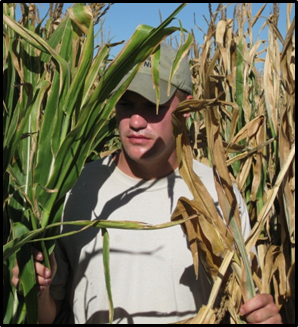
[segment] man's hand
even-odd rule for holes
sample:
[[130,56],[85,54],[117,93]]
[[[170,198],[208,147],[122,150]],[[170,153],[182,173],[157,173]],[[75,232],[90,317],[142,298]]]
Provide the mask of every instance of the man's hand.
[[240,314],[244,316],[247,323],[272,324],[282,324],[281,316],[278,308],[275,304],[272,296],[268,294],[259,294],[254,297],[241,306],[240,310]]
[[[34,248],[32,248],[32,252],[34,260],[35,271],[36,273],[36,279],[39,291],[42,292],[46,289],[46,287],[50,285],[52,279],[53,279],[56,272],[57,267],[55,258],[53,253],[49,256],[51,269],[50,270],[44,266],[41,262],[43,261],[43,254]],[[19,280],[19,268],[17,262],[16,263],[16,264],[12,270],[12,283],[18,290]]]
[[[39,324],[52,324],[60,310],[63,302],[61,301],[56,301],[50,296],[49,286],[56,273],[57,265],[54,254],[53,252],[49,257],[50,263],[50,269],[49,269],[43,265],[43,253],[39,251],[32,247],[32,252],[34,260],[34,264],[36,279],[37,284],[39,292],[38,301],[38,320]],[[12,271],[12,284],[18,289],[19,284],[20,280],[19,273],[19,268],[17,262]]]

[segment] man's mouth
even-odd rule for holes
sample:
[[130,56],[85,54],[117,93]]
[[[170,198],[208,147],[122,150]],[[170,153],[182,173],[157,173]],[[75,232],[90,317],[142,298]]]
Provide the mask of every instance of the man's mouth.
[[128,134],[128,138],[131,143],[140,144],[142,144],[147,142],[151,139],[150,138],[145,136],[141,134],[130,134],[129,136]]

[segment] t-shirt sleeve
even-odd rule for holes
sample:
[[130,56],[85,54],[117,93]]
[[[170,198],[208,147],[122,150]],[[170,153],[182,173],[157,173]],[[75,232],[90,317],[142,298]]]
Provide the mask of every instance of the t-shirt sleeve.
[[249,216],[246,203],[245,202],[240,192],[236,186],[234,185],[233,184],[234,190],[234,191],[237,201],[240,215],[241,223],[242,235],[245,241],[247,239],[251,231],[250,219]]

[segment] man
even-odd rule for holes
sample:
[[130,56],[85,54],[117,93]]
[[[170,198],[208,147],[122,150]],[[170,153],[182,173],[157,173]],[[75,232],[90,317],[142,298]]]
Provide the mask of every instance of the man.
[[[172,134],[171,115],[179,103],[186,99],[191,99],[192,88],[190,71],[186,58],[182,62],[172,81],[170,95],[166,93],[169,75],[175,52],[170,46],[162,43],[159,71],[160,75],[160,100],[159,113],[156,115],[156,98],[152,83],[150,59],[147,60],[116,106],[116,113],[119,131],[122,143],[122,150],[115,154],[93,162],[85,167],[78,181],[67,197],[63,217],[64,221],[70,221],[88,219],[133,220],[146,222],[155,225],[170,221],[170,217],[180,196],[192,198],[191,193],[178,172],[174,139]],[[194,273],[192,257],[180,225],[166,229],[143,231],[109,229],[110,243],[110,267],[114,309],[114,323],[172,323],[194,316],[207,301],[210,290],[210,285],[203,269],[200,269],[200,275],[197,281]],[[81,233],[58,240],[55,250],[56,261],[52,255],[51,272],[41,264],[42,253],[35,253],[37,279],[41,292],[39,299],[39,323],[52,323],[62,307],[68,303],[70,308],[69,322],[80,323],[109,323],[109,307],[105,284],[102,251],[101,230],[89,229]],[[282,321],[271,296],[262,294],[255,297],[241,307],[241,312],[248,322],[277,323]],[[195,161],[194,168],[217,204],[217,198],[211,169]],[[242,232],[245,238],[250,231],[248,216],[244,201],[238,191],[236,195],[242,215]],[[15,266],[13,282],[16,286],[18,282],[18,270]],[[67,226],[61,232],[68,232],[76,228]]]

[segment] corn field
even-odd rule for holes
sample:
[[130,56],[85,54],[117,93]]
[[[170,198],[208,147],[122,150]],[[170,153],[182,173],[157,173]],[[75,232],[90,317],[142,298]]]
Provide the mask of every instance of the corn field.
[[[91,227],[103,228],[104,236],[103,246],[108,256],[108,228],[144,229],[167,228],[180,223],[190,242],[196,274],[198,268],[197,253],[214,282],[208,305],[202,307],[196,317],[180,323],[240,323],[239,306],[257,292],[272,294],[281,312],[284,323],[295,323],[295,19],[289,20],[293,4],[287,4],[287,17],[279,17],[279,7],[274,2],[272,15],[264,20],[262,14],[266,4],[252,17],[252,4],[235,4],[234,16],[228,19],[226,9],[221,3],[214,13],[209,6],[210,16],[202,45],[197,43],[195,33],[185,31],[179,54],[188,53],[194,88],[193,93],[195,100],[185,101],[178,106],[173,117],[173,126],[181,175],[192,191],[195,200],[180,199],[169,223],[157,226],[137,222],[81,221],[82,230]],[[37,291],[31,251],[32,245],[42,250],[45,256],[45,264],[49,266],[48,255],[53,251],[65,195],[75,183],[85,163],[119,148],[114,115],[114,107],[139,67],[162,41],[181,28],[169,26],[174,17],[186,4],[181,5],[156,29],[141,24],[113,62],[109,58],[109,51],[113,44],[101,44],[94,56],[94,27],[113,4],[76,4],[63,13],[63,3],[50,5],[48,18],[40,19],[36,4],[7,4],[3,5],[3,85],[3,319],[3,323],[37,323]],[[214,171],[217,192],[224,220],[217,212],[201,181],[193,172],[190,163],[193,157],[211,166]],[[236,184],[246,201],[253,231],[245,242],[239,232],[241,224],[235,202],[232,183]],[[20,293],[11,284],[11,271],[16,259],[20,267]],[[254,26],[260,18],[264,22],[263,29],[268,32],[268,40],[256,40]],[[136,65],[132,75],[116,92],[111,93],[125,74]],[[287,33],[284,39],[277,27],[279,18],[286,20]],[[113,305],[107,266],[106,277],[111,311],[110,315],[113,322]],[[20,5],[23,14],[20,22],[15,21],[15,5]],[[182,118],[184,113],[192,113],[185,126]],[[263,62],[263,70],[259,71],[255,66]],[[252,252],[255,247],[258,258]]]

